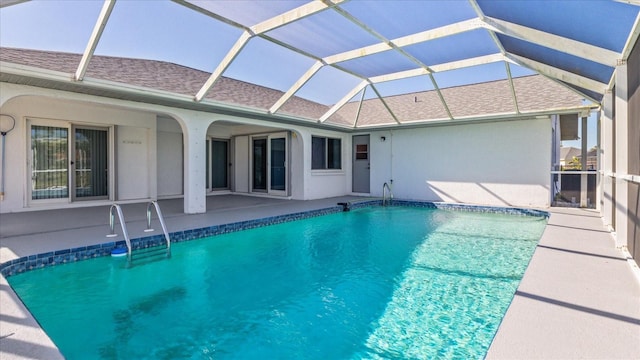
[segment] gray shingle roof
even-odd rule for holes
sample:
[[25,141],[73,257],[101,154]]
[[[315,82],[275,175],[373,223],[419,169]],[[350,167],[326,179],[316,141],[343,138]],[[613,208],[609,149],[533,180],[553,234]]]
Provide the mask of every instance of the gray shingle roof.
[[[441,92],[454,118],[460,118],[501,114],[516,113],[516,108],[508,79],[442,89]],[[572,91],[559,84],[540,75],[513,78],[514,87],[518,101],[518,108],[521,113],[549,111],[555,109],[580,108],[583,98]],[[394,96],[384,98],[386,103],[401,123],[449,118],[445,108],[436,91],[421,92]],[[371,125],[394,124],[395,122],[379,99],[365,100],[360,111],[358,125]],[[341,123],[342,119],[352,119],[347,123],[352,124],[358,107],[358,102],[349,102],[339,112],[340,118],[328,118],[330,122]]]
[[[86,73],[86,78],[94,78],[191,96],[196,94],[209,77],[209,73],[188,67],[162,61],[102,56],[95,55],[91,60]],[[441,93],[454,118],[476,117],[497,114],[515,113],[516,109],[508,79],[442,89]],[[513,78],[519,111],[524,113],[581,107],[582,97],[553,81],[539,75]],[[281,91],[221,76],[205,98],[220,102],[267,110],[283,95]],[[450,118],[436,91],[426,91],[401,95],[385,97],[384,101],[401,123]],[[36,67],[71,74],[75,72],[81,58],[81,54],[9,48],[0,48],[0,61]],[[353,126],[359,109],[357,126],[395,124],[396,122],[379,98],[362,101],[362,106],[357,102],[349,102],[326,121],[331,124]],[[328,106],[297,97],[292,97],[280,108],[279,113],[316,120],[329,110]]]
[[[209,77],[209,73],[195,69],[163,61],[103,56],[92,56],[86,73],[86,77],[122,83],[192,96],[196,94]],[[284,92],[225,77],[221,77],[207,94],[206,99],[246,106],[267,110],[282,96]],[[0,48],[0,61],[36,67],[70,74],[74,74],[81,59],[80,54],[25,49],[5,48]],[[294,96],[282,107],[281,112],[312,119],[316,119],[329,110],[327,106]]]

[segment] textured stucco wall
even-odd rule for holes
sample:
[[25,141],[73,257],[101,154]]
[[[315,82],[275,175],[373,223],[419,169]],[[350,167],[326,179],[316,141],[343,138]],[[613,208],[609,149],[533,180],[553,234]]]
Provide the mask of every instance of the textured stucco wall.
[[[393,193],[396,198],[440,201],[507,206],[549,206],[549,193],[551,149],[551,125],[548,119],[542,119],[433,127],[372,133],[371,141],[372,151],[371,180],[372,195],[382,196],[382,183],[393,180]],[[385,141],[381,141],[380,136],[385,136]]]

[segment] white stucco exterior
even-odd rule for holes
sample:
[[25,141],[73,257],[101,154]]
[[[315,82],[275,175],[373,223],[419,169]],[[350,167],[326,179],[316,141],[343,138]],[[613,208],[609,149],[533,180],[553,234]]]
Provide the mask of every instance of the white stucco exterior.
[[[351,135],[315,129],[309,129],[302,132],[303,143],[308,144],[304,149],[304,169],[303,173],[304,183],[304,190],[306,199],[315,199],[345,195],[351,192],[350,174],[351,170]],[[312,136],[328,137],[341,139],[342,143],[342,169],[322,170],[312,170],[311,164],[312,154],[310,145]]]
[[[372,161],[371,168],[371,195],[382,196],[382,183],[393,181],[393,193],[395,198],[507,206],[527,206],[544,207],[549,206],[549,174],[551,154],[551,131],[549,118],[446,126],[377,132],[371,134]],[[384,135],[385,141],[380,140]]]
[[[352,138],[354,134],[370,135],[370,183],[372,196],[382,196],[382,183],[391,181],[395,198],[456,202],[508,206],[549,206],[549,175],[551,151],[551,130],[549,117],[521,120],[505,120],[493,122],[353,133],[346,131],[335,131],[300,125],[287,125],[256,119],[201,112],[6,83],[0,83],[2,96],[1,112],[17,118],[16,128],[6,137],[5,197],[0,207],[2,213],[45,208],[58,208],[124,201],[142,201],[166,197],[184,197],[185,213],[206,212],[206,196],[216,193],[207,191],[206,145],[209,138],[229,141],[230,184],[226,192],[252,194],[251,178],[252,142],[253,137],[285,136],[287,140],[287,192],[253,193],[257,195],[275,195],[293,199],[308,200],[352,194]],[[60,124],[98,126],[110,129],[110,159],[111,171],[109,199],[85,201],[60,200],[54,201],[30,201],[28,123],[29,118]],[[312,136],[341,139],[341,169],[312,170]]]
[[[109,128],[111,143],[117,145],[110,148],[110,165],[113,174],[129,174],[129,176],[110,177],[110,190],[121,192],[121,200],[148,198],[157,191],[156,160],[156,114],[134,109],[128,109],[98,102],[93,99],[84,98],[57,91],[19,86],[2,83],[0,90],[4,95],[15,93],[14,97],[4,97],[0,112],[13,116],[16,120],[16,127],[6,136],[5,173],[5,196],[0,206],[1,212],[10,212],[33,208],[68,206],[70,202],[45,202],[29,201],[29,164],[28,123],[34,123],[65,127],[72,125],[87,126],[97,126]],[[145,166],[138,165],[144,161]]]
[[183,191],[183,179],[181,175],[184,169],[183,162],[183,136],[182,131],[178,123],[174,120],[170,118],[158,117],[157,122],[157,144],[156,148],[158,161],[157,164],[158,171],[157,172],[157,191],[158,197],[166,197],[182,195]]

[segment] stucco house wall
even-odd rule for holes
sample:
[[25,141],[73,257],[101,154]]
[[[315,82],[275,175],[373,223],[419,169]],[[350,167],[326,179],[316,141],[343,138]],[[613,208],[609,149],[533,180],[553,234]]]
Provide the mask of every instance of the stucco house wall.
[[[397,198],[508,206],[526,206],[545,207],[549,205],[549,176],[551,153],[551,127],[549,118],[541,119],[515,120],[477,124],[469,124],[377,132],[371,134],[372,159],[371,170],[371,195],[382,196],[382,184],[393,179],[392,193]],[[383,135],[386,141],[380,141]]]
[[[238,192],[248,192],[249,149],[239,148],[249,144],[247,134],[289,131],[290,199],[315,199],[351,194],[352,159],[352,134],[348,133],[301,126],[274,125],[260,120],[201,113],[195,118],[175,119],[168,115],[158,115],[167,109],[154,110],[150,104],[145,112],[114,100],[100,104],[100,98],[38,88],[37,95],[12,97],[2,105],[2,112],[13,114],[18,120],[17,126],[7,138],[5,198],[1,205],[2,213],[39,207],[37,203],[28,203],[26,118],[38,118],[77,123],[115,126],[114,176],[116,196],[109,200],[137,200],[169,196],[182,196],[184,187],[184,130],[179,121],[206,122],[206,134],[197,135],[204,139],[208,136],[234,139],[234,173],[231,188]],[[397,198],[509,206],[549,206],[550,118],[537,119],[515,120],[369,132],[371,145],[371,196],[382,196],[382,183],[393,181],[393,194]],[[334,170],[311,170],[311,140],[312,136],[339,138],[342,142],[342,168]],[[22,86],[2,83],[3,91]]]
[[[290,173],[288,180],[289,191],[286,196],[295,199],[316,199],[347,194],[350,190],[350,136],[342,132],[270,123],[262,120],[197,112],[86,95],[6,83],[0,83],[3,99],[0,105],[3,114],[9,114],[17,119],[16,127],[6,138],[6,152],[5,196],[0,205],[1,213],[48,208],[93,205],[115,201],[143,201],[156,198],[183,196],[189,185],[185,178],[196,176],[185,164],[203,163],[198,173],[204,173],[204,148],[201,153],[188,153],[186,145],[189,141],[204,142],[207,137],[227,139],[233,144],[230,159],[233,164],[230,189],[240,192],[249,192],[248,181],[250,163],[248,138],[253,134],[287,133],[289,143],[289,155],[287,163]],[[64,127],[70,124],[108,127],[110,131],[110,160],[111,170],[109,199],[84,201],[29,201],[28,166],[28,119],[47,120]],[[343,160],[341,170],[311,170],[311,136],[323,136],[341,139]],[[192,125],[198,130],[190,134],[197,140],[189,140],[184,128]],[[206,196],[205,190],[195,189],[197,197]]]
[[[81,102],[60,96],[60,92],[55,91],[45,92],[50,95],[23,95],[12,98],[4,103],[1,108],[3,114],[11,114],[16,120],[16,126],[5,138],[5,198],[0,204],[0,212],[9,212],[27,208],[61,206],[65,203],[35,202],[29,200],[29,186],[27,182],[29,167],[28,121],[49,121],[56,126],[67,126],[71,124],[87,126],[101,126],[110,127],[110,132],[115,142],[115,149],[109,149],[113,176],[109,180],[111,192],[115,191],[121,200],[141,199],[156,195],[157,190],[156,161],[156,116],[152,113],[110,106],[93,102]],[[0,91],[8,93],[13,85],[1,83]]]

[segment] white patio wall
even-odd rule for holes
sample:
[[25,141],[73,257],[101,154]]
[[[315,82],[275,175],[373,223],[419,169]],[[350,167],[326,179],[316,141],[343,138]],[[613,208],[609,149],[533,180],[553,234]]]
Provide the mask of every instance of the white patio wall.
[[116,131],[116,173],[117,193],[116,198],[119,200],[128,200],[147,199],[155,196],[156,192],[155,189],[151,189],[150,182],[156,184],[157,178],[155,172],[151,173],[151,163],[156,163],[156,137],[155,128],[151,130],[147,128],[127,126],[117,126]]
[[249,191],[249,136],[239,136],[235,138],[235,147],[234,151],[235,155],[233,159],[234,183],[234,190],[239,193],[248,193]]
[[[549,203],[551,140],[550,118],[421,128],[371,133],[371,195],[382,196],[382,184],[393,179],[393,193],[395,198],[469,203],[502,206],[527,206],[546,207]],[[387,138],[383,142],[381,136]]]
[[[350,163],[349,159],[350,137],[342,133],[297,127],[290,127],[291,133],[289,148],[290,153],[288,165],[290,172],[289,184],[290,188],[290,195],[291,199],[306,200],[345,195],[351,190],[347,188],[347,178],[350,174]],[[311,136],[325,136],[342,139],[343,169],[339,170],[311,170]],[[250,193],[250,188],[249,178],[250,174],[250,145],[249,136],[235,136],[235,155],[233,159],[235,191],[241,193]],[[253,134],[259,135],[269,133],[268,129],[263,129],[246,127],[240,130],[249,131]],[[233,121],[242,120],[237,118]],[[272,127],[270,132],[275,131]],[[233,131],[238,132],[238,128]]]
[[183,135],[179,123],[174,119],[163,117],[158,117],[157,128],[157,168],[158,166],[157,179],[158,197],[167,197],[181,195],[183,192]]
[[[350,190],[350,136],[340,132],[280,124],[250,118],[234,117],[100,97],[14,84],[0,83],[0,106],[3,113],[12,115],[18,120],[16,127],[7,137],[5,197],[0,204],[0,213],[43,208],[60,208],[70,206],[82,206],[126,200],[134,201],[160,197],[185,195],[186,178],[199,179],[199,175],[190,172],[182,176],[182,170],[187,168],[187,158],[192,169],[204,159],[204,154],[188,154],[185,150],[185,124],[197,125],[198,129],[192,141],[200,142],[201,127],[205,127],[208,136],[227,139],[243,134],[271,133],[275,131],[290,131],[290,179],[291,199],[314,199],[347,194]],[[109,200],[48,203],[27,203],[28,192],[26,159],[28,150],[25,123],[26,117],[31,117],[85,125],[114,126],[115,148],[113,159],[115,170],[111,183],[117,196]],[[311,150],[310,143],[312,135],[325,136],[343,139],[343,169],[338,171],[311,171]],[[247,188],[248,175],[235,172],[234,187],[241,191]],[[185,197],[185,203],[202,202],[203,190],[197,190]],[[237,160],[235,166],[248,169],[248,152],[245,157]],[[203,211],[202,205],[190,205],[190,213]],[[192,170],[202,173],[205,168]]]
[[[184,124],[199,124],[197,134],[204,128],[208,135],[221,138],[231,138],[245,134],[290,130],[290,186],[292,199],[314,199],[351,194],[351,178],[352,134],[295,125],[276,124],[261,120],[212,114],[25,86],[2,83],[2,111],[18,118],[16,128],[7,137],[5,198],[0,205],[0,212],[25,211],[28,192],[26,178],[27,139],[24,118],[31,117],[100,125],[116,125],[117,199],[141,199],[184,194],[185,179],[196,173],[179,176],[188,158],[191,167],[200,166],[204,154],[188,154],[180,148],[184,139]],[[371,196],[381,196],[383,183],[393,179],[393,191],[396,198],[459,202],[495,205],[548,206],[551,129],[549,118],[521,120],[371,132]],[[342,170],[311,170],[311,136],[339,137],[342,141]],[[238,173],[239,168],[248,168],[248,152],[244,157],[235,149],[235,191],[247,191],[248,173]],[[201,195],[205,195],[199,184],[194,183],[198,190],[185,198],[203,204]],[[201,204],[192,208],[192,212],[204,211]],[[126,146],[120,142],[128,139]],[[204,162],[199,172],[204,172]],[[63,207],[70,204],[56,204]]]
[[[19,211],[27,208],[54,207],[66,206],[64,203],[37,203],[28,204],[29,187],[27,183],[28,173],[27,163],[28,153],[26,119],[51,120],[64,127],[69,123],[87,126],[116,126],[116,157],[114,162],[116,174],[129,174],[115,178],[116,189],[122,200],[148,198],[155,195],[157,190],[156,161],[156,118],[155,114],[102,105],[89,102],[79,102],[59,97],[57,92],[37,89],[38,96],[20,96],[12,98],[2,104],[2,113],[11,115],[16,118],[16,126],[6,137],[6,152],[5,196],[0,205],[0,213]],[[2,92],[10,94],[16,85],[2,83]],[[76,204],[84,203],[80,201]]]
[[[345,195],[351,191],[351,136],[348,134],[318,129],[307,129],[302,131],[303,141],[306,145],[303,152],[304,160],[304,188],[305,200],[317,199]],[[342,163],[342,169],[320,170],[311,170],[311,163],[312,158],[311,149],[312,136],[327,137],[341,139]]]

